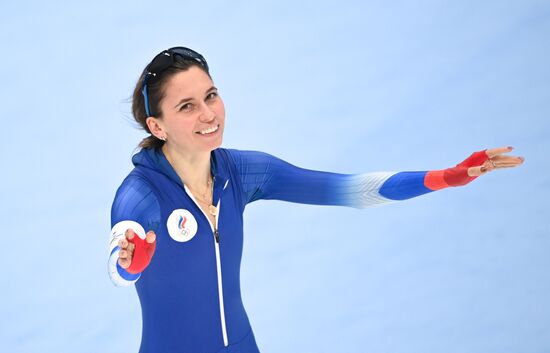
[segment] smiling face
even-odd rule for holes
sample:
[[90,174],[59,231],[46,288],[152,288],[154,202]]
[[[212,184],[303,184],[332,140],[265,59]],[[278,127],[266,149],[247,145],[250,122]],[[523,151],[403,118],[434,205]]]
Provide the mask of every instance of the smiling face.
[[175,149],[179,152],[192,155],[203,152],[209,152],[219,147],[222,143],[225,115],[224,105],[210,77],[200,67],[192,66],[187,70],[176,73],[168,80],[164,88],[164,97],[160,103],[160,108],[163,118],[147,117],[147,124],[152,134],[160,138],[166,137],[166,147]]

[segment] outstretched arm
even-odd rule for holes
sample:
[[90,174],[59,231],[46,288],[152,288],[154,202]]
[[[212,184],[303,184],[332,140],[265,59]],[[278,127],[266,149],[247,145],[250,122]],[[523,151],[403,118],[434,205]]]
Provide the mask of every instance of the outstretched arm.
[[513,150],[509,146],[475,152],[462,162],[451,168],[430,171],[380,172],[357,174],[342,174],[311,170],[300,168],[266,153],[254,151],[227,150],[233,159],[242,183],[244,204],[261,199],[273,199],[307,204],[348,206],[358,208],[364,208],[372,205],[407,199],[447,187],[465,185],[479,176],[497,168],[511,167],[521,164],[524,160],[520,157],[502,156],[501,154]]

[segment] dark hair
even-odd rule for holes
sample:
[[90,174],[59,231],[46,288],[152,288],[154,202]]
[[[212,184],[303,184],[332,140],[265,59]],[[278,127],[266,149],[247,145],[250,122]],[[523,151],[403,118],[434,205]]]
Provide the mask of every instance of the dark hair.
[[[190,67],[195,66],[201,69],[211,78],[209,72],[195,60],[182,58],[175,55],[173,64],[168,68],[163,71],[153,80],[147,81],[147,87],[149,106],[152,115],[158,118],[162,118],[162,113],[160,109],[160,103],[165,95],[165,86],[169,79],[175,74],[183,71],[187,71]],[[152,135],[146,123],[147,115],[144,104],[144,98],[142,94],[143,82],[146,74],[145,69],[135,86],[132,98],[132,114],[137,123],[150,135],[142,140],[137,146],[144,149],[151,148],[160,148],[165,142]]]

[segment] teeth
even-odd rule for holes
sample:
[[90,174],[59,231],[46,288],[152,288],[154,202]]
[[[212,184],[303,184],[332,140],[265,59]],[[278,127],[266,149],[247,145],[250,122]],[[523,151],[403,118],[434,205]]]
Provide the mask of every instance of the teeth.
[[217,130],[218,129],[218,125],[217,125],[215,126],[214,126],[208,129],[200,131],[199,133],[202,134],[206,134],[211,133]]

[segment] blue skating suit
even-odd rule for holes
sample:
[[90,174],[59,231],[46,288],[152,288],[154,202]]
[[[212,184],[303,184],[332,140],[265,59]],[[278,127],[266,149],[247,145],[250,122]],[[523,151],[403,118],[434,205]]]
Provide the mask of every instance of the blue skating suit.
[[[112,207],[111,220],[112,227],[109,266],[110,277],[115,284],[121,286],[135,284],[141,305],[143,326],[140,353],[214,353],[229,352],[250,353],[259,352],[241,297],[240,286],[240,267],[243,244],[243,211],[248,203],[262,199],[274,199],[307,204],[348,206],[357,208],[409,198],[433,191],[425,186],[424,179],[427,172],[380,172],[350,175],[302,169],[263,152],[219,148],[211,152],[211,172],[214,177],[213,190],[213,204],[218,206],[217,224],[212,224],[164,156],[160,149],[144,149],[133,156],[132,161],[135,167],[125,179],[117,191]],[[148,267],[140,274],[129,274],[117,264],[119,248],[117,243],[130,223],[124,221],[138,222],[146,231],[155,230],[157,237],[156,251]]]

